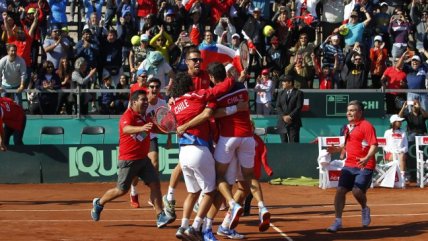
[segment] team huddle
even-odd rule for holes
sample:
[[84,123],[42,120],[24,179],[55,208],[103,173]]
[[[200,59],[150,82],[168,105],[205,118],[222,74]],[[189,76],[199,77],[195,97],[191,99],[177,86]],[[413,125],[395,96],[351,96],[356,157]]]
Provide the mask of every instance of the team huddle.
[[[260,160],[257,150],[264,146],[263,141],[255,136],[248,105],[248,93],[243,83],[235,82],[234,78],[227,77],[224,65],[220,63],[211,63],[206,71],[199,68],[202,61],[199,50],[193,48],[187,52],[186,59],[190,71],[184,73],[177,73],[170,88],[170,98],[168,105],[176,120],[176,131],[179,136],[179,163],[172,173],[167,194],[162,197],[158,172],[158,153],[157,137],[153,137],[153,133],[164,133],[164,129],[153,113],[153,104],[159,106],[159,88],[152,88],[156,85],[160,86],[158,82],[149,80],[148,89],[141,88],[131,93],[129,107],[122,116],[119,122],[119,164],[118,179],[116,187],[109,190],[100,198],[94,198],[91,214],[94,221],[98,221],[102,210],[106,203],[127,193],[131,189],[131,206],[139,208],[138,195],[135,187],[139,177],[150,189],[149,203],[152,204],[157,214],[157,227],[161,228],[176,220],[174,192],[182,173],[188,194],[184,201],[181,224],[176,233],[177,239],[190,240],[217,240],[213,233],[213,220],[223,204],[229,208],[223,221],[216,231],[217,235],[235,239],[245,238],[235,230],[244,211],[243,204],[246,198],[255,197],[259,210],[259,231],[266,231],[270,225],[270,214],[265,206],[260,185],[257,180],[260,176],[260,164],[255,164],[255,160]],[[263,165],[270,176],[272,172],[264,159]],[[196,211],[196,216],[190,226],[191,211]],[[236,182],[237,188],[236,192],[232,193],[232,187]]]

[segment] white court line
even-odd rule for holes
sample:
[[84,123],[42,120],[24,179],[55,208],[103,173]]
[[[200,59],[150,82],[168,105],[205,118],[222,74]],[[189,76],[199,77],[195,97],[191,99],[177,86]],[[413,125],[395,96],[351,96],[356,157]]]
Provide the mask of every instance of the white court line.
[[289,241],[293,241],[293,239],[287,236],[287,234],[285,233],[280,229],[274,225],[275,224],[270,223],[270,226],[276,231],[283,237],[287,240]]

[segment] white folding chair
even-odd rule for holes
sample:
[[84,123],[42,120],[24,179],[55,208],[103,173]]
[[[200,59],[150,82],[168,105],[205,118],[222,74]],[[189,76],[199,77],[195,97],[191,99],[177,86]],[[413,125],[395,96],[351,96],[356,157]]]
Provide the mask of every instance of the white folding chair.
[[382,151],[382,160],[376,165],[375,174],[372,181],[372,187],[377,186],[392,188],[405,188],[405,182],[400,170],[399,161],[398,157],[394,152],[393,156],[393,160],[389,162],[385,161],[385,156],[386,138],[382,137],[377,137],[378,146]]
[[417,184],[421,187],[419,188],[424,188],[425,185],[428,184],[428,147],[428,136],[417,136],[415,137],[416,147],[416,154],[417,160],[416,158],[417,164],[416,163],[417,168]]
[[342,136],[335,136],[333,137],[318,137],[318,144],[319,154],[318,158],[319,180],[319,187],[323,189],[337,187],[340,175],[341,170],[343,166],[343,161],[339,160],[331,160],[331,155],[326,150],[327,147],[334,146],[340,146],[344,145],[345,138]]

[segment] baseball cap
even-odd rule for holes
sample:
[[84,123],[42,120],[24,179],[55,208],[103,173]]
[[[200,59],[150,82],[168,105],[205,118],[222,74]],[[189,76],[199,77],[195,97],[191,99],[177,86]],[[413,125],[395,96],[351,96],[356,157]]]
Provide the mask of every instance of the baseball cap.
[[376,35],[378,36],[375,36],[374,41],[383,41],[381,36],[380,35]]
[[53,31],[56,30],[60,30],[60,28],[57,24],[53,24],[51,27],[52,32]]
[[256,7],[257,8],[254,8],[253,12],[260,12],[261,11],[260,8]]
[[358,12],[356,11],[352,11],[350,16],[357,16],[358,18]]
[[269,69],[263,69],[261,73],[263,75],[268,75],[269,73]]
[[104,68],[102,75],[102,79],[104,80],[110,77],[110,75],[109,71],[108,71],[105,69]]
[[174,9],[169,9],[166,11],[166,15],[174,15],[175,14],[173,10]]
[[414,60],[421,62],[421,60],[419,56],[415,55],[411,58],[412,62]]
[[232,36],[232,38],[235,38],[236,37],[240,39],[240,35],[236,33],[235,32]]
[[384,2],[380,3],[381,8],[383,6],[389,6],[388,3]]
[[147,71],[144,69],[138,69],[137,72],[137,76],[140,76],[144,74],[145,75],[147,75]]
[[128,10],[126,10],[122,13],[122,17],[124,17],[129,14],[130,16],[131,14],[132,13]]
[[392,124],[397,121],[401,121],[400,122],[404,120],[405,119],[398,116],[400,115],[395,114],[391,116],[390,119],[390,123]]
[[36,12],[36,9],[34,8],[29,8],[27,11],[28,14],[31,14]]
[[142,34],[140,37],[140,41],[142,42],[146,42],[149,41],[149,36],[146,34]]

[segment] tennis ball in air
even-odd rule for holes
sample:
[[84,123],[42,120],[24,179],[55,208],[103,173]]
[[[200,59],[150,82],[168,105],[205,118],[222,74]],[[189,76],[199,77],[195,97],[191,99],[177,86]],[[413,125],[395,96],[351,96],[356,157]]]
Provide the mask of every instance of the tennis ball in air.
[[264,36],[269,37],[272,35],[273,35],[274,31],[275,31],[272,26],[268,25],[267,25],[263,28],[263,32]]
[[137,46],[140,44],[140,37],[138,35],[134,35],[131,39],[131,41],[132,45]]
[[339,32],[342,36],[346,36],[349,32],[349,28],[345,25],[341,25],[339,28]]

